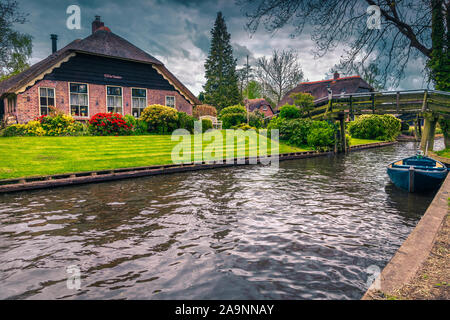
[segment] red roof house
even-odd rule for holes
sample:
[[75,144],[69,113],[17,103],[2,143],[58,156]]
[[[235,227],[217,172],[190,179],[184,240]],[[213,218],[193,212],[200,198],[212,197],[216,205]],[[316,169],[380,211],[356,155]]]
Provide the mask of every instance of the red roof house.
[[299,84],[298,86],[291,90],[283,97],[278,106],[279,107],[286,104],[293,104],[293,100],[290,96],[291,94],[300,92],[309,93],[314,96],[315,100],[317,100],[328,96],[328,91],[331,90],[333,95],[345,93],[351,93],[370,92],[374,91],[373,87],[359,76],[340,77],[339,73],[334,73],[333,79],[310,82],[304,82]]

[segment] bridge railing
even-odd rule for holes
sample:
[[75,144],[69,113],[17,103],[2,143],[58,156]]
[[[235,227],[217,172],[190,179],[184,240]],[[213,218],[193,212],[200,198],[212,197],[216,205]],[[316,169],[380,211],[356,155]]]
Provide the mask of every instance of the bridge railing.
[[379,114],[406,114],[410,113],[415,114],[427,112],[432,112],[441,115],[450,117],[450,92],[439,91],[435,90],[419,89],[417,90],[387,91],[377,92],[343,93],[325,97],[314,101],[316,108],[311,112],[313,118],[317,118],[338,113],[347,113],[354,115],[370,113]]

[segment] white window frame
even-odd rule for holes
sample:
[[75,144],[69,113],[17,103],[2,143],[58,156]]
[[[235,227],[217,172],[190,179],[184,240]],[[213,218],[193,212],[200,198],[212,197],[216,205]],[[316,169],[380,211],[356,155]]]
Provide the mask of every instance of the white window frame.
[[[123,112],[118,112],[122,115],[124,115],[124,109],[123,96],[124,94],[123,87],[119,86],[111,85],[107,85],[105,86],[106,102],[106,113],[111,113],[108,110],[109,106],[108,108],[108,87],[116,87],[121,88],[121,111]],[[114,97],[118,97],[116,96],[111,96]],[[116,111],[115,113],[117,113]]]
[[[134,109],[133,102],[133,89],[145,90],[146,95],[145,98],[145,105],[144,110],[148,105],[148,90],[145,88],[132,87],[131,90],[131,115],[134,116],[133,113],[133,107]],[[141,99],[143,98],[141,97],[135,97]],[[141,112],[141,114],[143,110],[142,108]],[[140,116],[139,114],[138,119]]]
[[[41,103],[41,89],[49,89],[53,90],[54,94],[53,98],[54,98],[55,105],[53,107],[57,108],[56,107],[56,88],[48,87],[38,87],[38,91],[39,107],[39,115],[42,116],[41,109],[42,108]],[[48,107],[48,103],[47,106],[47,115],[49,115]],[[48,95],[47,97],[47,104],[48,102]]]
[[[73,84],[77,84],[86,85],[87,89],[88,113],[88,115],[86,116],[75,116],[73,117],[80,118],[89,118],[90,116],[90,104],[89,85],[88,83],[76,82],[69,82],[68,85],[69,99],[68,97],[69,107],[69,114],[72,115],[71,106],[71,94],[70,85]],[[73,94],[77,94],[79,93],[75,93]]]
[[169,97],[174,99],[174,103],[173,108],[176,109],[176,97],[173,95],[169,95],[171,96],[165,96],[165,105],[170,107],[167,102],[167,98],[169,98]]

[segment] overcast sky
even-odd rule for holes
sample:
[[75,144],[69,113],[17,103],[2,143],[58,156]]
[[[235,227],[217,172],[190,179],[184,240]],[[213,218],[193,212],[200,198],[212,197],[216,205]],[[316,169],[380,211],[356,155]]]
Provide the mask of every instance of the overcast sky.
[[[233,0],[198,0],[188,1],[166,0],[133,0],[129,1],[109,0],[69,0],[18,0],[21,10],[29,14],[28,21],[25,25],[21,25],[16,28],[33,36],[33,48],[32,63],[35,63],[51,54],[51,41],[49,35],[53,33],[58,34],[58,49],[78,38],[84,38],[91,34],[91,23],[96,15],[100,15],[102,20],[112,31],[160,60],[196,95],[201,91],[204,84],[204,63],[209,50],[210,34],[218,11],[222,11],[231,37],[235,57],[238,61],[238,65],[244,65],[247,53],[251,64],[257,57],[270,56],[272,50],[293,48],[298,51],[305,76],[309,81],[322,80],[331,67],[338,63],[342,52],[342,47],[315,61],[312,51],[314,45],[307,33],[294,39],[290,38],[289,27],[272,35],[261,29],[251,36],[245,29],[246,18]],[[406,72],[406,78],[400,84],[400,89],[424,88],[423,75],[423,61],[411,61]],[[66,12],[67,7],[74,4],[81,8],[81,30],[68,30],[65,22],[69,16]]]

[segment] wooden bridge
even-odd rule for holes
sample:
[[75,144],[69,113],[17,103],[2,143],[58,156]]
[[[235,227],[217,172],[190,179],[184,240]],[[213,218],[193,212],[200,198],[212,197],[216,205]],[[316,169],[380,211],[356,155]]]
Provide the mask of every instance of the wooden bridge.
[[424,118],[424,128],[421,134],[421,147],[424,151],[433,149],[436,124],[439,117],[450,118],[450,92],[423,89],[419,90],[393,91],[359,93],[330,95],[314,101],[315,107],[310,113],[311,119],[332,119],[340,121],[340,134],[341,144],[346,151],[345,132],[345,119],[353,120],[355,116],[366,114],[392,114],[397,116],[404,115],[408,115],[410,119],[414,119],[416,130],[420,133],[420,120]]

